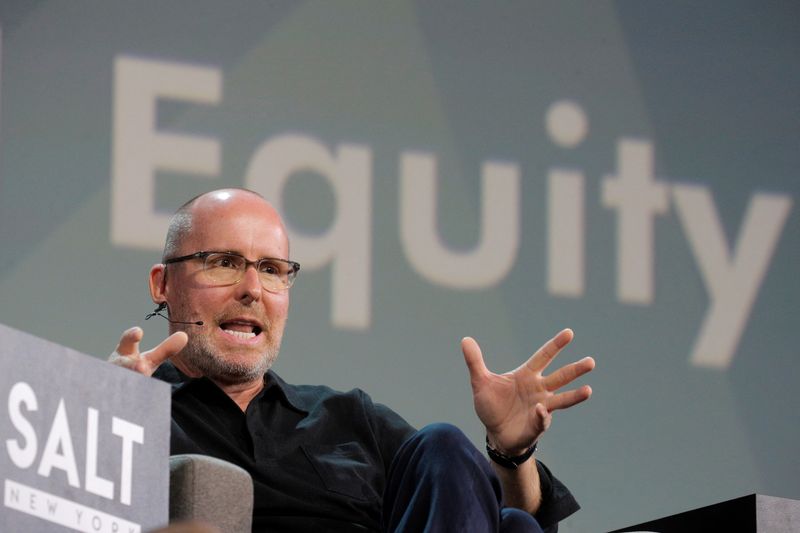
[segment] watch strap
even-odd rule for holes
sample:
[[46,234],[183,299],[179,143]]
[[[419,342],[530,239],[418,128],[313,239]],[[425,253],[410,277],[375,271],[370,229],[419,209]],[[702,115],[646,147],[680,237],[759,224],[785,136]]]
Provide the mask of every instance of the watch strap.
[[527,461],[533,454],[537,448],[538,441],[533,443],[523,454],[516,456],[509,456],[493,448],[490,444],[487,435],[486,440],[486,450],[490,459],[494,462],[505,468],[515,470],[523,463]]

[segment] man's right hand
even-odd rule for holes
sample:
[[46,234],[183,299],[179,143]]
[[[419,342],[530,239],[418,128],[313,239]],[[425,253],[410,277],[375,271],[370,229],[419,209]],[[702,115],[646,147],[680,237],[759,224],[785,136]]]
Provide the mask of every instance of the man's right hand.
[[133,370],[146,376],[151,376],[158,367],[165,361],[182,350],[188,342],[188,335],[184,332],[175,332],[154,348],[140,354],[139,344],[143,337],[143,329],[134,326],[123,333],[115,350],[109,357],[108,361],[116,365]]

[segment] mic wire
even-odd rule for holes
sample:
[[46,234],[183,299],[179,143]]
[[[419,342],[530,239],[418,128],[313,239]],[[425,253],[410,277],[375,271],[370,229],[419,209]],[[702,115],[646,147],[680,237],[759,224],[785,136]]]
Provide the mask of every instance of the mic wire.
[[205,323],[202,321],[197,321],[191,322],[172,320],[161,312],[167,309],[167,302],[161,302],[156,308],[153,312],[149,313],[145,316],[145,320],[148,320],[154,316],[158,316],[166,320],[171,323],[178,324],[193,325],[197,326],[201,326]]

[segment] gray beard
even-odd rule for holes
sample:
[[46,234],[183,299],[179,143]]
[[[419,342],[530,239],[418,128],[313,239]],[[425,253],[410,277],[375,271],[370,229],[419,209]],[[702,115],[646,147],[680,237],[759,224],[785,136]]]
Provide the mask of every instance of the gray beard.
[[204,376],[215,382],[230,385],[252,382],[262,378],[274,363],[278,356],[279,346],[269,346],[263,356],[254,363],[247,364],[228,360],[214,352],[204,336],[190,336],[189,341],[182,354],[187,362]]

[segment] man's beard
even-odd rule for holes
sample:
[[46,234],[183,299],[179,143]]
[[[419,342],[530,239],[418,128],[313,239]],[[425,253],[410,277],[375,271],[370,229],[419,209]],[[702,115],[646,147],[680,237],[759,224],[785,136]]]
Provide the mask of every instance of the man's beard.
[[230,385],[254,381],[262,378],[265,373],[269,370],[277,358],[279,349],[271,340],[264,353],[256,361],[231,360],[216,352],[206,335],[189,335],[189,340],[182,353],[186,361],[204,376],[215,382]]

